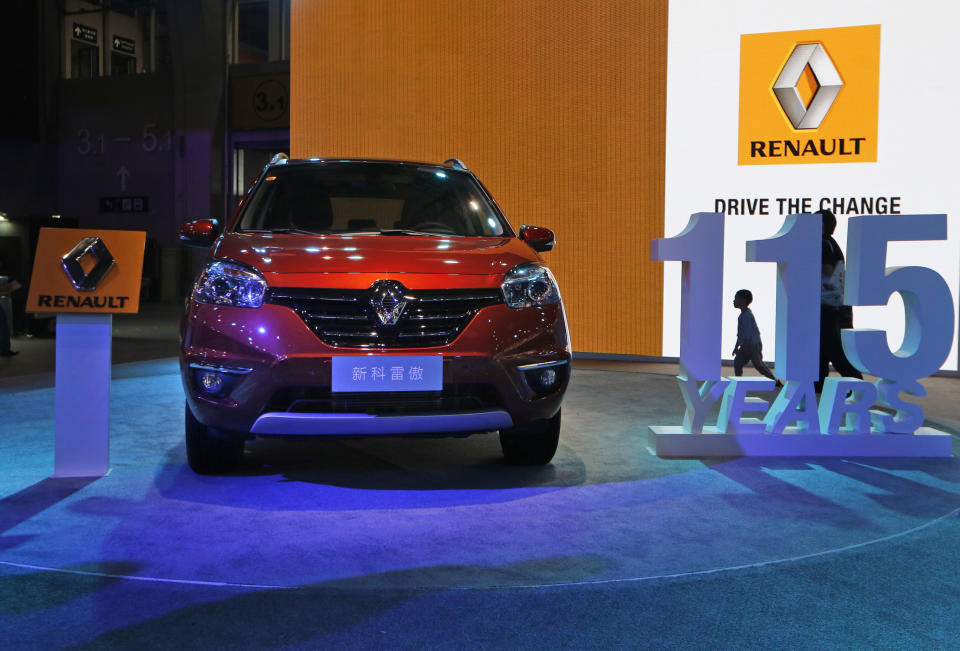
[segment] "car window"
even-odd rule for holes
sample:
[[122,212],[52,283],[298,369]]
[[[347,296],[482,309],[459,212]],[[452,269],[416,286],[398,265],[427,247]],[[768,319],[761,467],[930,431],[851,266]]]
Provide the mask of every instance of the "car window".
[[393,231],[399,230],[459,236],[500,236],[506,232],[499,212],[469,174],[441,168],[379,163],[319,163],[315,165],[294,165],[270,169],[245,206],[235,231],[303,231],[313,233],[347,233]]

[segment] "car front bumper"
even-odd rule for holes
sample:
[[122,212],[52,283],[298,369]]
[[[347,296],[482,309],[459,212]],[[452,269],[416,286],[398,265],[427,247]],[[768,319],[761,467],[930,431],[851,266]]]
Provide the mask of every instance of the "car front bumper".
[[[291,308],[266,304],[256,310],[196,303],[190,300],[182,324],[181,376],[189,407],[199,422],[218,430],[251,436],[292,435],[371,435],[460,434],[500,429],[551,417],[558,411],[569,380],[570,354],[562,304],[516,310],[501,304],[482,308],[454,341],[441,347],[374,350],[332,347],[323,343]],[[439,355],[443,357],[443,391],[424,394],[389,393],[391,407],[385,411],[331,391],[332,358],[339,355],[368,355],[388,361],[390,356]],[[199,369],[219,369],[225,379],[225,390],[218,396],[204,391],[197,381]],[[557,373],[555,386],[539,391],[530,374],[552,367]],[[484,396],[481,404],[461,406],[460,393],[476,389]],[[284,402],[280,397],[294,394],[305,399]]]

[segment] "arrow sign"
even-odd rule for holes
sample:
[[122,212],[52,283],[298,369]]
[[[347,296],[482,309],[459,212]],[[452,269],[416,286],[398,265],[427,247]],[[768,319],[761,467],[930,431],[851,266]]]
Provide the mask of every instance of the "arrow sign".
[[135,54],[135,40],[118,35],[114,35],[112,40],[113,48],[114,50],[128,54]]
[[95,44],[97,43],[97,29],[89,26],[78,23],[73,23],[73,36],[75,39]]
[[130,175],[129,171],[124,164],[117,170],[116,175],[120,177],[120,192],[126,192],[126,183],[127,179]]

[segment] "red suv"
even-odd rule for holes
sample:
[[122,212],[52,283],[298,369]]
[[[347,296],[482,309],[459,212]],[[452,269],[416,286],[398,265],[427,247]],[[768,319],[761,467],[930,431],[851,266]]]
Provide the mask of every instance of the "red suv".
[[210,255],[188,299],[182,325],[181,375],[186,396],[186,443],[189,465],[198,473],[227,473],[239,466],[247,438],[277,436],[464,435],[498,430],[505,459],[519,464],[546,464],[558,446],[562,399],[569,380],[571,354],[564,311],[557,282],[538,254],[555,246],[550,229],[526,225],[515,233],[479,180],[456,159],[442,165],[388,161],[316,159],[293,160],[278,154],[250,188],[221,235],[215,220],[196,220],[181,227],[181,239],[192,245],[210,247]]

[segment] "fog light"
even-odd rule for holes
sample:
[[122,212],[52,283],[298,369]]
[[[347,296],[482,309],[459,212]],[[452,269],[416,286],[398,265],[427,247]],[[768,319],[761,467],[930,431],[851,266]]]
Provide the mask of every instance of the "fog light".
[[517,367],[522,373],[527,386],[540,397],[557,390],[566,377],[568,362],[564,361],[521,365]]
[[236,387],[243,377],[252,372],[252,368],[233,367],[214,365],[208,365],[191,362],[190,367],[192,371],[193,383],[201,397],[212,399],[220,399],[229,395]]
[[206,393],[215,394],[221,390],[223,386],[223,378],[219,373],[207,371],[199,373],[199,382],[202,388]]
[[541,372],[539,380],[542,387],[546,389],[551,387],[557,382],[557,374],[555,369],[551,368],[547,368]]

